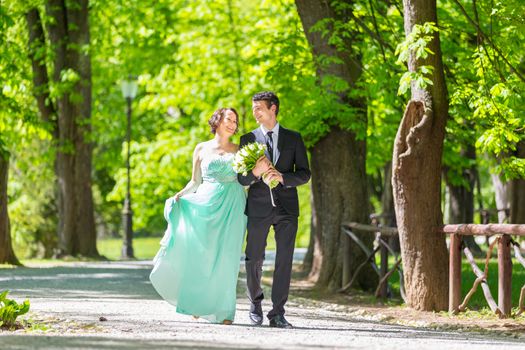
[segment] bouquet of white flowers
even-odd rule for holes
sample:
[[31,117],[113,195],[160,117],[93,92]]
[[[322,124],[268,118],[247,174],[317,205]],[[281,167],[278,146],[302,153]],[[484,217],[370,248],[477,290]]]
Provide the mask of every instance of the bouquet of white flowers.
[[[236,154],[233,161],[233,169],[238,173],[242,173],[244,177],[255,167],[257,160],[263,156],[266,149],[266,145],[255,142],[246,145],[241,148]],[[262,176],[264,182],[272,189],[278,185],[278,181],[274,180],[270,181],[266,181],[267,175],[265,172]]]
[[[250,143],[242,147],[236,154],[233,161],[233,169],[238,173],[242,173],[244,177],[254,168],[258,159],[265,155],[266,145],[255,142],[254,143]],[[273,195],[271,189],[275,188],[278,184],[278,180],[273,180],[269,181],[267,178],[267,172],[262,175],[263,182],[268,185],[270,189],[270,193],[273,207],[275,205],[273,199]]]

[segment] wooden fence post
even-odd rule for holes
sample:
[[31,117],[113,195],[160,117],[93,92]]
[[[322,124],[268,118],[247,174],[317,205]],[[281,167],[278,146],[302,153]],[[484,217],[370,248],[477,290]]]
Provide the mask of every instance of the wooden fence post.
[[498,244],[498,306],[504,317],[510,316],[512,303],[511,296],[512,263],[510,249],[510,235],[505,234],[500,237]]
[[342,286],[346,286],[349,282],[352,276],[352,274],[350,268],[351,262],[351,258],[349,254],[351,242],[350,243],[351,238],[343,231],[343,249],[344,253],[343,255],[342,278]]
[[450,237],[449,264],[449,312],[454,313],[458,313],[458,308],[461,302],[461,246],[462,236],[458,234],[451,234]]
[[[385,245],[380,242],[381,246],[380,255],[380,281],[388,272],[388,251]],[[381,298],[385,298],[387,297],[388,287],[388,281],[386,281],[381,287],[380,292],[380,296]],[[380,239],[385,241],[388,239],[385,235],[380,235]]]

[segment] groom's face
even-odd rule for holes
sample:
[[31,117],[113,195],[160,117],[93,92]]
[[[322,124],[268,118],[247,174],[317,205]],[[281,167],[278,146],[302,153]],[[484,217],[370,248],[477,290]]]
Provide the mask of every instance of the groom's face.
[[275,109],[276,107],[272,105],[269,109],[266,101],[252,101],[252,111],[257,123],[261,124],[266,127],[274,125],[276,120]]

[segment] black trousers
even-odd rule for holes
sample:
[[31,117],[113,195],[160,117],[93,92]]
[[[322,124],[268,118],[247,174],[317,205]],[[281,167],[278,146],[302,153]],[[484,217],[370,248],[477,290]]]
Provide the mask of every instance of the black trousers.
[[245,262],[246,266],[248,297],[252,303],[251,307],[251,311],[260,310],[262,301],[264,297],[261,287],[262,268],[265,256],[266,243],[270,227],[273,225],[275,233],[276,247],[276,256],[271,298],[273,305],[273,309],[266,315],[270,319],[277,315],[284,315],[285,311],[284,306],[288,298],[295,242],[298,225],[298,217],[286,213],[283,209],[279,207],[274,208],[271,215],[266,217],[248,217],[247,230],[247,244],[245,253],[246,257]]

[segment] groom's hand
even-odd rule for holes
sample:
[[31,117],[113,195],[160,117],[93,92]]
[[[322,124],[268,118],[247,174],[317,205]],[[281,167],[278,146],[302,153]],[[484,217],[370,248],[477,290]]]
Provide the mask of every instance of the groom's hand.
[[266,156],[262,156],[262,157],[258,159],[256,164],[252,171],[253,175],[258,178],[259,178],[266,172],[271,168],[271,163],[267,157]]
[[279,171],[272,167],[265,176],[267,176],[268,181],[276,180],[280,183],[283,184],[284,180],[282,175]]

